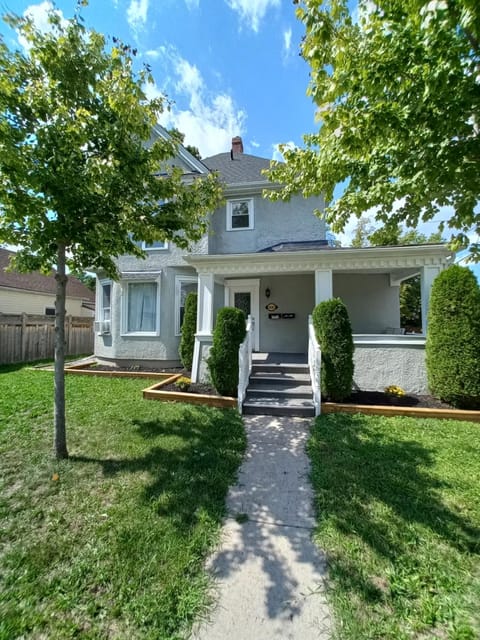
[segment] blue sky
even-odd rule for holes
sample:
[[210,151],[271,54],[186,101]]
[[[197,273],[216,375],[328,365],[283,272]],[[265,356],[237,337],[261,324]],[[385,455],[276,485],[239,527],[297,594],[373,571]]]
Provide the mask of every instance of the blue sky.
[[[302,134],[316,130],[315,109],[311,99],[306,96],[310,68],[298,54],[304,26],[295,18],[295,6],[292,0],[90,0],[90,4],[82,10],[86,25],[107,35],[118,37],[138,50],[137,59],[150,65],[155,82],[146,92],[152,97],[165,93],[173,103],[170,111],[164,113],[161,123],[168,128],[176,127],[186,135],[185,142],[198,147],[203,157],[230,150],[232,136],[242,135],[245,152],[268,158],[282,159],[277,148],[279,143],[302,145]],[[30,14],[39,27],[46,27],[46,11],[50,5],[49,1],[0,0],[0,13]],[[59,0],[54,4],[65,18],[72,17],[76,6],[75,0]],[[452,211],[447,207],[438,217],[436,221],[420,225],[420,230],[428,235],[436,230],[437,222],[450,216]],[[357,219],[353,219],[338,237],[345,247],[348,243]],[[1,21],[0,29],[10,47],[17,45],[15,35]]]
[[[244,141],[245,152],[269,158],[276,157],[276,145],[281,142],[302,143],[302,134],[312,131],[314,124],[314,106],[306,94],[309,67],[298,54],[303,30],[302,24],[295,18],[295,6],[291,0],[90,0],[90,5],[81,11],[87,25],[107,35],[119,37],[138,49],[137,59],[151,66],[156,85],[149,87],[149,94],[166,93],[174,102],[171,113],[165,113],[162,123],[168,127],[175,126],[186,134],[186,143],[197,146],[204,157],[229,150],[232,136],[241,135]],[[0,12],[12,11],[20,15],[28,11],[39,25],[45,24],[45,14],[49,3],[17,0],[0,0]],[[57,0],[56,6],[66,18],[73,16],[76,3],[72,0]],[[2,24],[2,30],[11,46],[14,42],[14,35]]]

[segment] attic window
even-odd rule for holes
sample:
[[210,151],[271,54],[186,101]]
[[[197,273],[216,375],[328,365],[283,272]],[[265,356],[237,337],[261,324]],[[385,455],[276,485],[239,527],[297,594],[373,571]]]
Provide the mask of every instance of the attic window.
[[231,200],[227,202],[227,231],[254,229],[254,214],[253,199],[241,199]]

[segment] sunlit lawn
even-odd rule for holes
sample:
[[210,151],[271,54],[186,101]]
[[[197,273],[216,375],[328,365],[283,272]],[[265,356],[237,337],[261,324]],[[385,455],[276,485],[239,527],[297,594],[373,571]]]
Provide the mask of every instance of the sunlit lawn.
[[179,638],[206,607],[208,579],[203,569],[204,559],[218,537],[227,488],[233,481],[246,444],[241,420],[236,412],[143,400],[140,389],[148,385],[148,380],[67,377],[67,410],[69,461],[56,462],[52,456],[52,373],[12,367],[0,369],[0,475],[1,481],[0,586],[0,639],[20,638],[130,638]]
[[309,444],[318,517],[317,544],[327,551],[330,573],[330,594],[337,618],[337,637],[342,640],[385,639],[439,639],[472,640],[480,638],[480,425],[466,422],[373,417],[330,414],[317,419]]

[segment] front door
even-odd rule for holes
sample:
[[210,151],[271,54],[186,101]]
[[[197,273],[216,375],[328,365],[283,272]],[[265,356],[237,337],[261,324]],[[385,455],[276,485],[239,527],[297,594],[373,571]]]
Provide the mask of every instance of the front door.
[[243,280],[225,280],[225,305],[238,308],[245,312],[246,316],[251,315],[254,319],[255,323],[254,338],[255,351],[259,351],[259,295],[260,279],[248,279]]

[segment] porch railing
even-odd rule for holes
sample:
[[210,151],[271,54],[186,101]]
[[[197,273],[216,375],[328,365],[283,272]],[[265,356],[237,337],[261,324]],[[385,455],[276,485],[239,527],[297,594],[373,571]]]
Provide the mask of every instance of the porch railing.
[[246,390],[248,386],[252,368],[252,353],[254,345],[254,338],[255,324],[254,319],[250,314],[247,319],[246,332],[244,340],[239,348],[239,372],[238,395],[238,409],[241,414],[246,394]]
[[320,384],[321,362],[321,350],[317,341],[313,325],[312,316],[310,315],[308,319],[308,332],[309,336],[308,351],[308,358],[314,406],[316,416],[320,415],[321,411],[321,388]]

